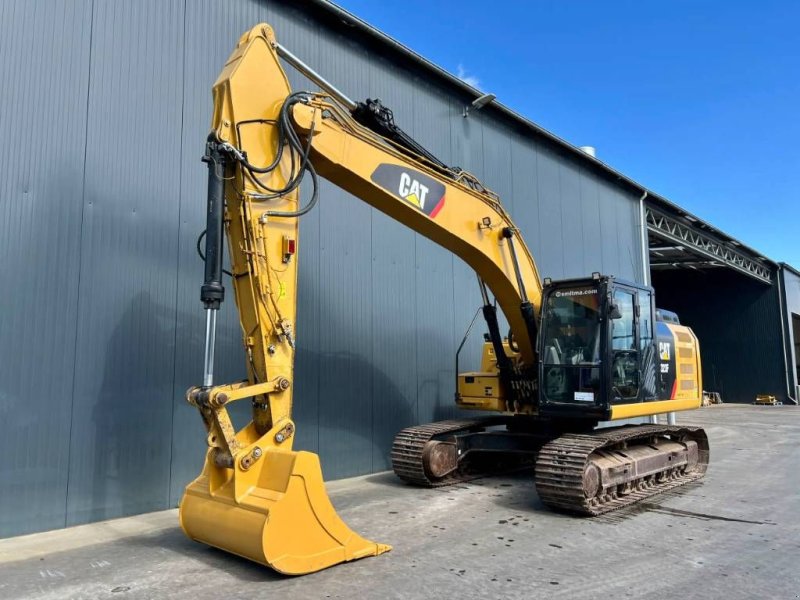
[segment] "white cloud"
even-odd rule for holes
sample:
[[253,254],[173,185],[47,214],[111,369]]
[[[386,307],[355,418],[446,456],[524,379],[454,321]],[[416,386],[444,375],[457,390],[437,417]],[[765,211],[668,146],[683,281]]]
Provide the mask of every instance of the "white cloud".
[[480,79],[476,76],[467,74],[466,70],[463,65],[459,63],[457,69],[457,77],[469,85],[477,89],[481,89],[481,83]]

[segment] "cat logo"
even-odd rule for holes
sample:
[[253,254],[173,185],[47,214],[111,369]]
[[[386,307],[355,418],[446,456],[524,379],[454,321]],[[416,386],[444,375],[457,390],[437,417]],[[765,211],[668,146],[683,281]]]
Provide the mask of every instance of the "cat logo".
[[402,172],[400,176],[400,181],[398,191],[399,195],[412,204],[424,211],[425,202],[428,192],[428,188],[415,179],[412,179],[411,175],[406,172]]
[[397,165],[381,163],[371,175],[372,181],[387,191],[413,206],[431,218],[435,217],[444,205],[446,188],[443,184],[423,173]]
[[659,353],[661,361],[670,361],[670,344],[667,342],[659,342]]

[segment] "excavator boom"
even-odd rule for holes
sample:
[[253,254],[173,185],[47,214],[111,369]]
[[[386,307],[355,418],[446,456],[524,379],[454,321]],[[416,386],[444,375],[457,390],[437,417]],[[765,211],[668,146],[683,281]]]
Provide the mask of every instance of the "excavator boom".
[[519,347],[521,363],[532,365],[535,361],[535,323],[524,320],[520,307],[527,300],[537,312],[541,301],[541,285],[535,263],[527,247],[516,234],[517,229],[495,195],[485,190],[478,191],[471,188],[466,179],[458,180],[447,178],[432,168],[420,157],[416,160],[359,125],[348,115],[339,111],[323,97],[314,97],[306,104],[296,104],[293,113],[295,126],[307,135],[312,133],[311,158],[319,174],[353,195],[459,256],[472,268],[493,293],[507,318]]

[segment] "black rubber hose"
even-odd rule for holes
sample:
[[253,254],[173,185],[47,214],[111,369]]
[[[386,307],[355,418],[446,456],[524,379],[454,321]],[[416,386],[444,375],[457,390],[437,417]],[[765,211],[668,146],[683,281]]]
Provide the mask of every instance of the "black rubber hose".
[[[276,157],[271,164],[265,167],[258,167],[249,163],[243,154],[235,157],[248,173],[253,183],[269,193],[260,197],[264,200],[275,199],[290,193],[298,188],[306,172],[311,174],[313,190],[311,198],[308,204],[297,211],[266,211],[267,216],[273,216],[290,218],[304,215],[314,208],[318,200],[319,179],[313,165],[309,162],[314,126],[313,122],[311,130],[304,145],[292,125],[289,116],[289,110],[302,99],[309,96],[309,92],[297,92],[287,97],[281,108],[278,121],[278,148]],[[290,148],[290,155],[292,159],[291,177],[284,187],[280,189],[272,189],[261,181],[256,174],[267,174],[276,168],[287,144]],[[300,156],[300,164],[295,174],[294,152]]]
[[[289,119],[288,112],[289,108],[298,102],[303,93],[299,93],[288,97],[281,109],[279,120],[279,137],[283,144],[288,143],[291,149],[292,165],[291,169],[292,177],[282,189],[272,189],[259,180],[254,174],[250,164],[244,159],[239,159],[242,164],[248,171],[254,183],[271,194],[262,199],[273,199],[292,192],[300,185],[305,171],[311,172],[315,192],[312,196],[312,202],[306,207],[296,212],[284,212],[276,211],[268,212],[269,215],[286,217],[301,216],[306,213],[316,204],[318,183],[315,171],[309,162],[313,131],[313,123],[305,147],[293,128]],[[301,156],[301,161],[299,169],[295,175],[294,162],[294,152]],[[263,172],[260,168],[257,172]]]
[[279,123],[278,150],[275,158],[270,165],[263,167],[258,167],[248,162],[245,158],[239,159],[246,168],[253,172],[264,174],[268,173],[275,169],[281,160],[283,151],[283,139],[285,135],[284,124],[284,119],[288,109],[299,101],[301,97],[312,95],[308,92],[296,92],[288,96],[281,108],[279,115]]
[[[197,252],[202,261],[205,263],[206,258],[201,249],[202,241],[206,235],[206,230],[204,229],[199,236],[197,240],[196,247]],[[232,273],[226,269],[222,268],[222,272],[227,275],[232,277]]]
[[306,206],[297,211],[292,212],[274,211],[267,211],[266,215],[281,217],[299,217],[304,215],[314,208],[318,200],[318,176],[312,165],[310,163],[306,166],[306,170],[311,174],[313,190],[311,198]]

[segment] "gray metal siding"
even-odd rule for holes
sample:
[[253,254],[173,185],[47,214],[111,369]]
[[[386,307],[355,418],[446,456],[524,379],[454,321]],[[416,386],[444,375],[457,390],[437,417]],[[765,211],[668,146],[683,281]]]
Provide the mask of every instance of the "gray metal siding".
[[0,415],[4,428],[0,450],[0,536],[63,526],[65,522],[77,322],[87,95],[92,3],[65,1],[48,5],[19,0],[0,3],[0,133],[4,142],[0,147],[4,175],[0,180],[0,273],[7,287],[0,312]]
[[[320,192],[322,199],[319,209],[322,226],[320,232],[320,296],[321,326],[319,352],[321,356],[321,383],[319,437],[319,451],[323,458],[323,471],[330,477],[369,472],[372,466],[372,354],[373,324],[370,307],[372,296],[371,274],[372,266],[372,209],[364,203],[354,202],[346,193],[327,182],[322,182]],[[320,49],[315,61],[319,70],[333,81],[340,82],[345,93],[354,96],[357,89],[368,88],[370,80],[370,64],[368,58],[355,50],[341,34],[320,32]]]
[[785,268],[781,269],[783,294],[786,339],[787,371],[789,375],[790,387],[793,398],[799,402],[797,391],[800,384],[796,367],[798,359],[797,351],[800,340],[795,338],[793,327],[793,316],[800,316],[800,276]]
[[67,511],[67,525],[161,508],[168,499],[170,441],[175,344],[175,319],[178,243],[177,236],[181,126],[181,86],[174,83],[175,74],[182,71],[183,1],[150,0],[146,2],[97,2],[93,9],[89,87],[79,291]]
[[[398,123],[444,160],[474,172],[503,197],[546,277],[582,276],[596,269],[641,281],[638,205],[631,193],[559,151],[551,140],[520,133],[487,108],[463,119],[464,93],[426,78],[348,32],[317,21],[290,4],[251,0],[30,2],[18,0],[0,4],[0,77],[13,84],[0,88],[0,135],[15,142],[0,149],[6,169],[0,205],[4,279],[14,283],[0,315],[0,414],[11,427],[1,442],[0,536],[175,506],[186,483],[199,472],[205,450],[201,421],[182,396],[199,379],[202,359],[203,314],[197,297],[203,271],[194,246],[203,225],[206,169],[200,161],[211,112],[211,85],[240,34],[261,20],[273,24],[281,41],[355,99],[378,96],[395,111]],[[325,182],[319,207],[301,220],[298,343],[295,388],[296,447],[319,451],[328,479],[388,468],[387,452],[394,432],[407,425],[457,415],[453,402],[455,349],[479,302],[475,275],[458,258]],[[245,373],[238,321],[230,292],[221,315],[217,344],[217,381],[239,380]],[[482,342],[478,327],[461,359],[463,368],[476,368]],[[296,89],[313,87],[292,71],[288,77]],[[246,402],[233,410],[239,423],[248,417]]]

